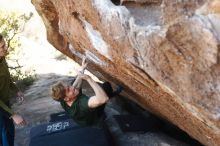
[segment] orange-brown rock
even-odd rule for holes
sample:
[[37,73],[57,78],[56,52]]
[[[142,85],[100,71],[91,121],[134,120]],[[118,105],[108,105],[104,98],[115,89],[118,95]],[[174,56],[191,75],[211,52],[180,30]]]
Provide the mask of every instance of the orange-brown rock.
[[217,0],[154,0],[88,0],[32,0],[32,2],[41,16],[47,29],[48,40],[52,44],[59,50],[79,63],[83,55],[87,57],[90,63],[89,70],[100,78],[117,83],[122,84],[127,92],[127,96],[146,109],[168,120],[173,123],[203,144],[209,146],[220,146],[220,36],[220,2]]

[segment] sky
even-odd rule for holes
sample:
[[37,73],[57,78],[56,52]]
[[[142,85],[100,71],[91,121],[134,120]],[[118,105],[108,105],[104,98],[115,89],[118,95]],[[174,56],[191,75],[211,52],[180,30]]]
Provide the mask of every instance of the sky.
[[15,10],[23,12],[29,12],[29,11],[34,9],[34,7],[35,6],[31,5],[31,1],[29,0],[0,0],[0,5],[1,9],[11,10]]

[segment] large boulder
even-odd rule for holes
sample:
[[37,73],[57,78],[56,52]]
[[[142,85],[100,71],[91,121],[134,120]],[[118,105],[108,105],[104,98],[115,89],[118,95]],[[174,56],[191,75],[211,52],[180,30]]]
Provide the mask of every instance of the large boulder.
[[32,0],[32,1],[43,20],[47,29],[47,33],[48,41],[57,49],[74,60],[80,62],[83,56],[87,56],[90,63],[88,69],[99,78],[123,85],[128,97],[141,106],[159,116],[168,120],[205,145],[210,146],[220,146],[220,24],[220,2],[216,0],[120,0]]

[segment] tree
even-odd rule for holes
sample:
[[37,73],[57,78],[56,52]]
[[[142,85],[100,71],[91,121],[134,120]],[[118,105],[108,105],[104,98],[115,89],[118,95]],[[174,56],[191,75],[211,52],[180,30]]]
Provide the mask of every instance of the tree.
[[0,9],[0,33],[4,36],[6,43],[6,44],[10,50],[8,56],[7,54],[7,59],[8,59],[16,63],[12,63],[17,65],[13,66],[9,64],[9,69],[15,82],[20,81],[20,86],[24,86],[22,85],[25,84],[25,86],[31,84],[34,80],[32,73],[22,73],[21,68],[23,67],[19,64],[19,60],[16,57],[16,51],[20,48],[21,44],[18,35],[19,33],[23,32],[26,23],[30,20],[33,15],[33,13],[29,13],[29,15],[24,14],[20,14],[16,12],[9,12],[1,11]]
[[33,15],[33,13],[30,13],[28,17],[26,14],[20,14],[20,15],[15,12],[8,13],[3,11],[0,11],[0,32],[4,37],[8,46],[11,50],[10,53],[13,53],[14,50],[20,46],[19,37],[18,39],[17,34],[22,33],[25,27],[25,24],[30,20]]

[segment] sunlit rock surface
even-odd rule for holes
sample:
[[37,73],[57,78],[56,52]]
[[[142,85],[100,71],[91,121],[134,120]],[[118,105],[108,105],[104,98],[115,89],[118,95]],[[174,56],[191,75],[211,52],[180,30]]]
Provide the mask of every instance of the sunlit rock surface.
[[140,105],[153,113],[170,121],[186,132],[191,136],[207,146],[220,146],[220,24],[220,1],[216,0],[140,0],[43,0],[32,0],[32,2],[41,16],[47,29],[48,40],[59,50],[79,63],[83,56],[87,56],[90,63],[88,70],[95,74],[98,77],[125,86],[127,96]]

